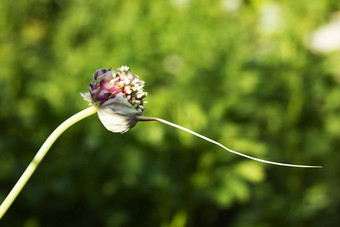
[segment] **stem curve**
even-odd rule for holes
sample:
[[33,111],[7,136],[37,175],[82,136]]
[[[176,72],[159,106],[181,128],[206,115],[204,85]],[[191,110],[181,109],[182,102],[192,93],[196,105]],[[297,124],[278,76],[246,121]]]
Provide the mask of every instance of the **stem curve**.
[[57,127],[50,135],[46,140],[37,153],[15,185],[2,203],[0,207],[0,220],[6,212],[21,191],[36,169],[46,154],[53,144],[62,133],[66,131],[69,127],[81,120],[97,112],[97,107],[91,106],[74,115],[69,118]]

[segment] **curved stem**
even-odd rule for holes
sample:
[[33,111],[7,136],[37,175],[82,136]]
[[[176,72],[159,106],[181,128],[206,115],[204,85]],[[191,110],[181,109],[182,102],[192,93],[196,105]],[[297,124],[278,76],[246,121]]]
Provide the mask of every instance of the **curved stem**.
[[20,178],[10,192],[3,202],[0,207],[0,219],[1,219],[13,202],[23,188],[34,172],[50,148],[59,136],[71,126],[81,120],[97,112],[97,107],[91,106],[86,109],[82,110],[65,121],[54,130],[41,147],[33,159]]
[[232,150],[217,142],[193,131],[183,127],[167,121],[159,118],[151,117],[147,117],[141,116],[137,118],[140,121],[157,121],[168,125],[182,130],[194,135],[207,141],[214,144],[219,146],[228,151],[237,155],[260,162],[270,164],[282,166],[292,167],[309,168],[324,168],[321,166],[317,166],[299,165],[282,163],[269,161],[260,159]]

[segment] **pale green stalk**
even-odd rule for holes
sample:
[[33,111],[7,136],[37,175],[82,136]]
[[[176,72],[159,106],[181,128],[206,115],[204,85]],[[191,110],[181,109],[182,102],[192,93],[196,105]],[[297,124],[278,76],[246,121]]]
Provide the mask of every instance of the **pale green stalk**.
[[0,220],[16,198],[21,191],[36,169],[50,148],[59,136],[71,126],[81,120],[97,112],[97,107],[91,106],[85,109],[74,115],[65,121],[54,130],[41,147],[34,158],[26,169],[25,171],[12,189],[6,198],[3,202],[0,207]]

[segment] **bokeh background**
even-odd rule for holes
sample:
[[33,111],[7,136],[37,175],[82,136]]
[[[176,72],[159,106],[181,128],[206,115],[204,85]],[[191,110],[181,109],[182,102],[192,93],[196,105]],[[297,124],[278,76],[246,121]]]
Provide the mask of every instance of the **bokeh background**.
[[335,226],[340,224],[340,49],[336,26],[340,5],[339,0],[285,0],[281,1],[259,0],[97,0],[93,1],[73,0],[1,0],[0,8],[0,201],[4,199],[49,134],[63,121],[89,105],[79,95],[87,89],[93,73],[98,69],[127,65],[146,82],[148,94],[145,115],[163,118],[191,129],[218,141],[235,150],[260,158],[281,162],[311,165],[323,165],[325,169],[296,169],[263,164],[234,155],[184,132],[156,122],[142,122],[125,134],[113,134],[105,129],[96,116],[88,117],[65,132],[53,146],[22,192],[1,221],[0,226],[150,226],[173,227],[196,226]]

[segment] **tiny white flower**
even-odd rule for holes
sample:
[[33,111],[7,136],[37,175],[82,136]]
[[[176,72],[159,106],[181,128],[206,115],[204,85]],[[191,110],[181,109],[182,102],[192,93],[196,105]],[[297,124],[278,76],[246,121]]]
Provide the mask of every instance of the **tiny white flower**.
[[122,66],[118,69],[120,72],[128,72],[130,70],[128,66],[125,65],[124,67],[124,65]]

